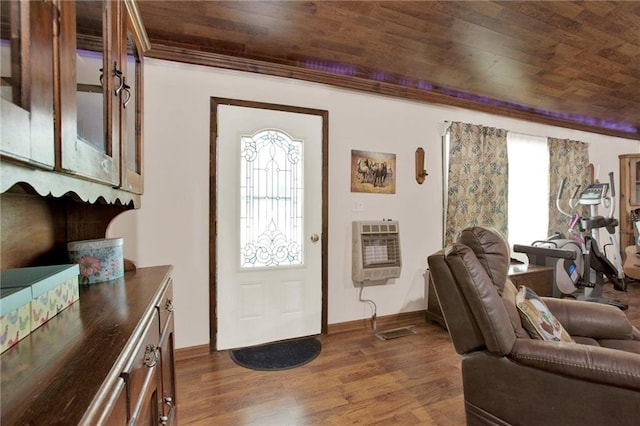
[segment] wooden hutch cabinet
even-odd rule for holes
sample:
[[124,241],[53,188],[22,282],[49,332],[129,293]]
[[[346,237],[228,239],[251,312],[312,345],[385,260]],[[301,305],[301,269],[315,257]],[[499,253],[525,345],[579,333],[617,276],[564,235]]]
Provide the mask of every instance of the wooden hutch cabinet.
[[620,233],[620,244],[621,250],[624,254],[625,247],[636,244],[632,216],[632,212],[637,209],[640,209],[640,153],[619,155],[620,188],[619,201]]
[[[110,222],[122,212],[140,207],[143,187],[142,113],[143,109],[143,55],[150,46],[135,1],[0,0],[0,100],[2,109],[0,119],[0,269],[69,263],[66,245],[71,241],[104,238]],[[80,287],[80,299],[1,355],[1,424],[87,424],[177,424],[174,352],[173,286],[170,265],[137,269],[129,262],[125,262],[124,278]]]
[[[47,0],[38,2],[11,0],[1,0],[2,13],[0,54],[2,59],[1,116],[2,139],[0,149],[3,160],[17,162],[30,167],[59,172],[138,194],[142,194],[142,75],[143,54],[150,46],[135,2],[131,0],[115,1],[83,1]],[[12,178],[6,174],[2,190],[25,177]],[[13,169],[12,174],[19,173],[21,169]]]

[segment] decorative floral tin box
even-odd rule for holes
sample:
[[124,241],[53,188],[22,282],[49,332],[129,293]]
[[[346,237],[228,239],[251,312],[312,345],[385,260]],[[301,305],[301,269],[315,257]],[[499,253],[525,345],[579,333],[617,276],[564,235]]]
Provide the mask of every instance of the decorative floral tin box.
[[80,270],[80,284],[92,284],[120,278],[124,275],[123,248],[123,238],[112,238],[110,239],[100,239],[77,241],[68,243],[67,246],[71,262],[79,264]]

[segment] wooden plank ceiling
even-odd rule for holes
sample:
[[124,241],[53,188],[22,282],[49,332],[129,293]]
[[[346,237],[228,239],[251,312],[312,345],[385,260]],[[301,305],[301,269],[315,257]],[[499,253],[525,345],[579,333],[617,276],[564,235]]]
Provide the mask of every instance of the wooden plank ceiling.
[[603,2],[530,1],[413,2],[399,1],[173,1],[137,0],[152,47],[149,56],[304,79],[409,98],[459,106],[546,123],[640,140],[640,1]]

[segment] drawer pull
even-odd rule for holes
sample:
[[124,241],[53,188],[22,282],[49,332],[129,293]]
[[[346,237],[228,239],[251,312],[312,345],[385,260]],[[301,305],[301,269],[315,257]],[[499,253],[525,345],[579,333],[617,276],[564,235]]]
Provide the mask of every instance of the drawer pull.
[[151,368],[158,364],[159,356],[160,356],[159,349],[152,344],[148,344],[145,351],[144,358],[143,362],[145,366]]
[[167,299],[166,303],[165,304],[165,310],[167,310],[169,312],[173,312],[174,309],[172,303],[171,299]]
[[168,416],[162,415],[159,419],[159,423],[162,425],[167,425],[168,423]]

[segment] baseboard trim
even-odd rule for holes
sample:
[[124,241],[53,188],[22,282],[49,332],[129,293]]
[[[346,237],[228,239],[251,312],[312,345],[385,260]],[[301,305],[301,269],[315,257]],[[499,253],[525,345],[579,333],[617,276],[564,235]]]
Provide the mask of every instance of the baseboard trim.
[[[376,323],[378,331],[386,328],[422,324],[426,322],[426,310],[419,310],[421,311],[406,312],[378,317],[377,318]],[[334,334],[372,328],[371,318],[357,320],[339,323],[329,324],[327,330],[327,334]]]
[[[388,328],[422,324],[426,323],[426,310],[407,312],[378,317],[376,322],[378,331],[380,331]],[[327,334],[335,334],[372,328],[371,318],[363,319],[339,323],[329,324],[327,328]],[[209,355],[210,345],[207,344],[175,349],[175,357],[176,361],[182,361],[203,356]]]
[[201,345],[175,349],[174,354],[175,352],[175,357],[176,361],[182,361],[203,356],[209,355],[209,344],[204,344],[206,345]]

